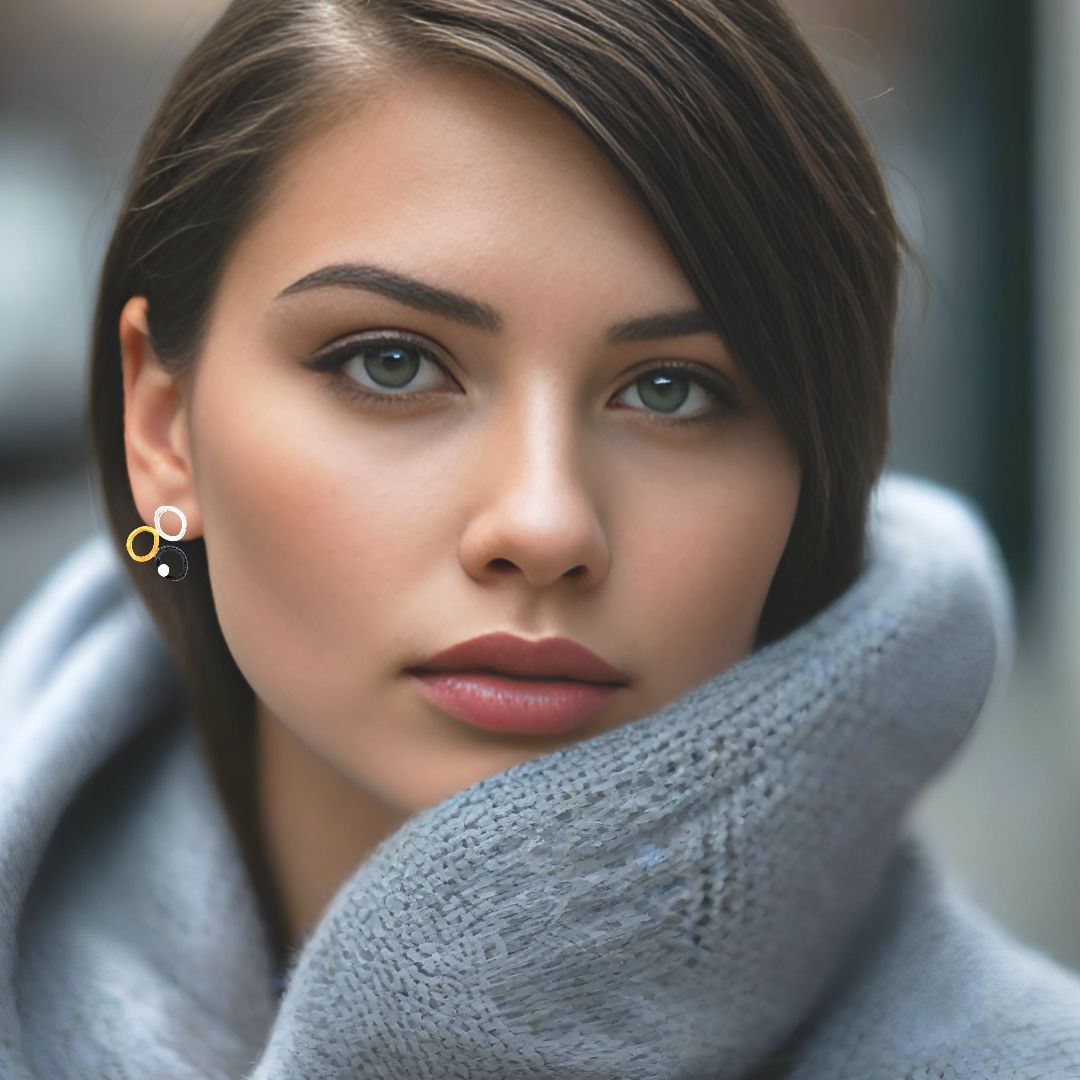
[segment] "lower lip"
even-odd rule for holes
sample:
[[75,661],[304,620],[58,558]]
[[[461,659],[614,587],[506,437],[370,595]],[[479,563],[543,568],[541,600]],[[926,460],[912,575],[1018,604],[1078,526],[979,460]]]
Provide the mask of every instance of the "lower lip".
[[620,687],[571,681],[527,680],[489,674],[468,672],[437,673],[433,672],[412,672],[425,696],[437,706],[469,724],[490,730],[534,734],[556,734],[578,729],[599,711]]

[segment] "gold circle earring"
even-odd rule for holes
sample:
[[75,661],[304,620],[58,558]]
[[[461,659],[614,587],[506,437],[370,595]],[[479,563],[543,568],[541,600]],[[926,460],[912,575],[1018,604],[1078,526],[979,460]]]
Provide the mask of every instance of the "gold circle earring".
[[[155,528],[146,525],[142,525],[133,530],[128,536],[126,544],[127,552],[134,561],[139,562],[147,562],[157,554],[159,546],[159,534]],[[133,549],[133,539],[142,532],[150,532],[153,536],[153,543],[149,552],[144,555],[136,555]]]

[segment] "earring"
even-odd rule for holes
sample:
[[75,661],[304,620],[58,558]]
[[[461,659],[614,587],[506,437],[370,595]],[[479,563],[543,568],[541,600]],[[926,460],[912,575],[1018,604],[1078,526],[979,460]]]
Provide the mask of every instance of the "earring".
[[[177,506],[163,505],[156,508],[153,527],[145,525],[134,528],[127,538],[126,548],[129,555],[135,562],[147,562],[154,557],[159,576],[170,581],[177,582],[186,577],[188,572],[188,559],[183,550],[172,544],[159,546],[160,539],[175,541],[183,539],[187,528],[187,518]],[[154,539],[149,551],[143,555],[136,555],[133,548],[133,539],[142,532],[150,532]],[[170,510],[180,517],[181,525],[179,532],[172,534],[163,531],[161,527],[161,517]],[[174,552],[179,559],[181,564],[178,572],[174,574],[169,564],[161,559],[164,552]]]

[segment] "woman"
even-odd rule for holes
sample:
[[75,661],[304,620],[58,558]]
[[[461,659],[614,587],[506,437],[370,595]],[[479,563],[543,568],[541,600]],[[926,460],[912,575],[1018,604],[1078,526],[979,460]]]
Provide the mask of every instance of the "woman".
[[82,544],[8,630],[0,659],[10,791],[3,806],[5,950],[4,1076],[299,1077],[842,1077],[1069,1075],[1080,1067],[1080,981],[996,928],[948,882],[904,823],[913,799],[960,746],[1010,652],[1008,587],[994,543],[971,506],[933,485],[883,473],[899,261],[905,250],[870,146],[845,102],[778,5],[720,0],[236,1],[184,63],[148,131],[102,273],[90,376],[90,420],[110,533]]

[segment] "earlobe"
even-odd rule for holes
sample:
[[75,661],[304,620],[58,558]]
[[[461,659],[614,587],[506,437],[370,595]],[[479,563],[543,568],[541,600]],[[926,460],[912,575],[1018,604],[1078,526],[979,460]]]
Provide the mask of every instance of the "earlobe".
[[144,523],[152,519],[156,508],[165,505],[183,506],[190,522],[189,536],[199,536],[202,531],[186,429],[186,401],[181,379],[156,355],[150,339],[147,298],[136,295],[128,300],[120,314],[118,330],[121,356],[124,400],[124,440],[130,486],[135,504]]

